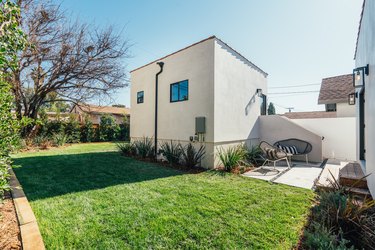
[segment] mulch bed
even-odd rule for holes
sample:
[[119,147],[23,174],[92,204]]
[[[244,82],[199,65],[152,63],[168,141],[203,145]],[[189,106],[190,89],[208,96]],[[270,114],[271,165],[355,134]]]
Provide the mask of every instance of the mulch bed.
[[20,231],[16,214],[16,211],[14,206],[13,201],[9,192],[5,193],[5,199],[0,204],[0,249],[5,250],[12,250],[21,249],[21,240]]

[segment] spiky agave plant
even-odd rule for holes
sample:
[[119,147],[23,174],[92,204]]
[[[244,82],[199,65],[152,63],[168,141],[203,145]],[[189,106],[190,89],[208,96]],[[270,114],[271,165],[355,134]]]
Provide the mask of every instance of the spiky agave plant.
[[170,142],[165,142],[161,144],[161,151],[163,155],[166,159],[171,165],[175,165],[179,164],[181,157],[183,149],[180,143],[175,143],[171,140]]
[[154,151],[154,147],[153,143],[152,138],[146,137],[144,137],[140,140],[138,140],[134,142],[134,145],[136,149],[137,155],[138,155],[142,158],[152,158],[155,156]]
[[245,164],[244,160],[246,155],[246,151],[245,151],[243,146],[241,145],[237,145],[239,146],[233,146],[229,147],[226,149],[221,148],[219,149],[217,154],[223,166],[225,171],[229,172],[241,164]]
[[116,143],[117,148],[120,150],[123,155],[128,156],[134,156],[136,153],[136,149],[134,145],[134,143],[130,143],[125,142],[121,143]]
[[205,147],[204,145],[200,145],[199,149],[197,151],[196,149],[191,142],[183,148],[182,155],[182,162],[185,167],[192,168],[196,167],[201,161],[204,157],[205,153]]

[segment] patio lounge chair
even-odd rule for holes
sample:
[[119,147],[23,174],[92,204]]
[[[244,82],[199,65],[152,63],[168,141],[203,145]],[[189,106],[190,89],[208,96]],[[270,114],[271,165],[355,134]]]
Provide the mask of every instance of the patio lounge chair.
[[265,164],[269,162],[273,162],[274,168],[276,167],[276,162],[283,160],[285,160],[287,163],[289,169],[290,167],[290,166],[288,158],[292,156],[292,154],[286,152],[264,141],[262,141],[259,145],[259,146],[262,151],[264,155],[265,161],[262,166],[262,168]]
[[274,145],[275,146],[283,150],[287,153],[291,153],[293,156],[296,155],[305,155],[306,162],[308,165],[308,155],[312,150],[312,146],[309,142],[298,139],[292,138],[291,139],[287,139],[275,142]]

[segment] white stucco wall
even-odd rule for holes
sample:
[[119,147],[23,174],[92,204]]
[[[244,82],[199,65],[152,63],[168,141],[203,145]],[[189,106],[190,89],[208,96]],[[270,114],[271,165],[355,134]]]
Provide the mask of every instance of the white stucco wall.
[[350,105],[347,103],[337,103],[336,106],[337,112],[336,110],[337,117],[355,117],[356,115],[356,109],[355,105]]
[[[357,140],[357,158],[358,160],[366,170],[366,174],[372,174],[367,179],[369,188],[373,197],[375,197],[375,1],[371,0],[366,0],[359,34],[358,44],[355,61],[356,67],[361,67],[369,64],[369,75],[365,77],[365,121],[365,137],[366,161],[364,162],[359,161],[358,153],[359,151],[359,143]],[[359,138],[358,133],[358,122],[359,118],[357,114],[357,138]],[[357,100],[357,109],[358,107],[358,98]]]
[[[217,148],[226,144],[230,145],[246,141],[250,138],[259,138],[257,118],[260,114],[260,98],[254,94],[257,88],[261,88],[266,95],[267,91],[266,75],[217,39],[212,38],[159,60],[164,62],[164,72],[159,76],[158,141],[175,140],[185,143],[189,141],[189,137],[195,135],[195,118],[201,116],[206,117],[206,131],[204,142],[206,149],[206,158],[202,165],[211,168],[216,166],[215,159]],[[144,67],[131,72],[131,102],[132,116],[130,128],[130,135],[133,140],[145,136],[154,138],[155,80],[155,74],[159,71],[159,67],[155,62]],[[170,103],[170,84],[187,79],[189,83],[189,95],[187,101]],[[137,104],[137,95],[138,91],[144,91],[144,103]]]
[[[273,144],[278,141],[288,139],[294,138],[302,140],[309,142],[312,146],[312,151],[308,155],[309,161],[316,162],[322,162],[322,140],[321,136],[296,123],[295,121],[282,116],[276,115],[269,115],[265,116],[259,116],[260,132],[260,140]],[[294,158],[298,160],[305,160],[304,156],[295,156]]]
[[[164,71],[159,75],[158,122],[158,138],[166,140],[170,139],[177,140],[188,141],[190,136],[193,136],[195,132],[195,117],[202,116],[206,117],[206,124],[207,132],[205,136],[205,141],[213,141],[214,137],[213,122],[214,124],[214,96],[214,41],[211,39],[163,59],[164,65]],[[131,72],[131,103],[132,115],[130,131],[132,137],[154,136],[155,87],[155,76],[160,67],[155,63]],[[188,93],[188,100],[185,101],[170,103],[170,84],[187,79],[189,80]],[[144,103],[137,104],[137,92],[144,91]]]
[[263,94],[267,94],[267,79],[265,75],[227,47],[227,46],[218,40],[215,43],[215,93],[214,97],[215,107],[215,129],[214,138],[215,142],[225,142],[255,138],[259,138],[259,127],[257,123],[257,119],[260,114],[261,99],[256,93],[257,88],[262,89]]
[[322,150],[323,158],[333,158],[343,160],[350,160],[352,161],[356,159],[356,117],[341,117],[339,118],[327,118],[305,119],[293,119],[293,123],[294,122],[311,131],[325,138],[322,142]]

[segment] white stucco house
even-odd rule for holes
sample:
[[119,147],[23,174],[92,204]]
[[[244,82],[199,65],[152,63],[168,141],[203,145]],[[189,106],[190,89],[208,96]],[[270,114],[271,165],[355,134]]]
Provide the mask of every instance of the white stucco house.
[[[206,145],[206,156],[201,166],[208,168],[216,167],[218,163],[215,157],[218,148],[253,140],[259,140],[258,116],[266,113],[267,77],[265,72],[221,40],[216,37],[212,36],[147,64],[131,71],[131,99],[132,117],[130,127],[131,139],[135,140],[145,137],[157,138],[158,144],[167,140],[174,140],[183,144],[192,141],[197,145],[202,144]],[[156,103],[156,80],[158,85]]]
[[354,58],[355,60],[355,69],[352,71],[355,78],[356,91],[357,125],[357,160],[365,171],[366,174],[371,174],[367,178],[368,186],[373,197],[375,197],[375,1],[365,0],[363,3],[361,18],[357,40],[357,45]]

